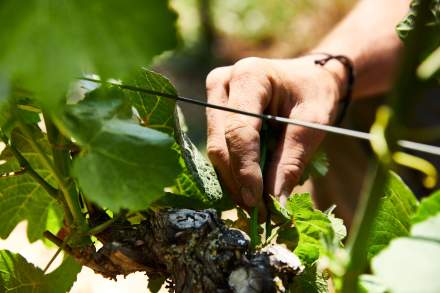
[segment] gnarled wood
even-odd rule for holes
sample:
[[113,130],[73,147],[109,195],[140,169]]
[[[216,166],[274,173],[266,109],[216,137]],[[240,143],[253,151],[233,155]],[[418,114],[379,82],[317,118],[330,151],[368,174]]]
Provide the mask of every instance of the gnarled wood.
[[96,252],[93,247],[74,252],[78,260],[85,265],[90,267],[100,274],[113,279],[120,274],[126,275],[133,272],[142,271],[149,275],[162,276],[170,280],[170,292],[283,292],[285,287],[301,270],[300,261],[295,255],[283,247],[279,246],[270,246],[260,251],[252,252],[247,235],[239,230],[227,227],[219,218],[214,210],[167,209],[159,212],[149,213],[142,223],[134,225],[128,223],[117,223],[97,236],[105,245]]

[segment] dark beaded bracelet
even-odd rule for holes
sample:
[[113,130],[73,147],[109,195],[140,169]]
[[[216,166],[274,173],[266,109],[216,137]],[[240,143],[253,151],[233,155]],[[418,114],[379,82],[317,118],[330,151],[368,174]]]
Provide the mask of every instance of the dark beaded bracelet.
[[354,66],[352,61],[347,57],[343,55],[333,55],[326,53],[315,53],[322,55],[326,56],[326,57],[314,61],[314,63],[318,65],[323,66],[329,61],[333,59],[339,61],[344,67],[347,72],[347,81],[345,94],[340,101],[341,105],[342,103],[340,110],[336,119],[335,124],[338,125],[342,122],[347,112],[348,107],[351,101],[352,93],[355,80]]

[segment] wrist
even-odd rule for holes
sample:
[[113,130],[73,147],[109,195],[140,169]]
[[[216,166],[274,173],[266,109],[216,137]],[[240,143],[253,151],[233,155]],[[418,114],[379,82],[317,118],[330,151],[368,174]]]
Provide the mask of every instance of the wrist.
[[[341,109],[336,120],[336,124],[340,124],[345,116],[346,112],[351,101],[352,94],[355,78],[353,61],[352,63],[351,59],[343,55],[334,55],[326,53],[318,53],[325,56],[315,60],[314,63],[322,67],[328,64],[333,61],[333,66],[329,65],[327,69],[334,77],[335,81],[338,85],[339,91],[339,101],[341,105]],[[335,62],[339,64],[337,68]]]
[[[337,101],[340,101],[344,98],[346,91],[347,93],[349,78],[347,70],[343,64],[339,60],[332,59],[325,63],[317,64],[315,65],[320,66],[324,69],[329,73],[330,73],[336,83],[338,87],[338,92],[339,92]],[[310,57],[312,58],[313,62],[327,58],[330,56],[326,53],[314,52],[310,52]]]

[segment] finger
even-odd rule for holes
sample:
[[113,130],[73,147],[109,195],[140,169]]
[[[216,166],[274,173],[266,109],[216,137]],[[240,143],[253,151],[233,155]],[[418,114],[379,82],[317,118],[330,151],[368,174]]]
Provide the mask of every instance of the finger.
[[[206,109],[207,121],[207,152],[208,156],[219,175],[222,183],[229,192],[235,202],[241,206],[243,204],[239,195],[239,190],[232,176],[228,150],[224,134],[226,116],[225,118],[225,112],[217,109],[208,108]],[[230,67],[219,67],[210,72],[207,77],[206,82],[207,99],[209,103],[221,105],[227,105],[228,95],[228,84],[230,76]]]
[[[240,189],[240,194],[244,203],[248,206],[260,208],[262,215],[265,211],[262,199],[263,185],[262,175],[259,163],[260,155],[260,138],[259,133],[261,126],[261,120],[233,113],[227,113],[225,125],[225,136],[229,153],[232,173],[237,185]],[[229,94],[228,107],[258,113],[262,113],[267,106],[271,95],[271,84],[267,75],[261,70],[264,66],[259,59],[251,58],[238,62],[231,73],[231,80],[229,84]]]
[[[309,162],[313,154],[316,150],[325,135],[322,132],[292,125],[288,125],[285,129],[267,167],[267,171],[265,175],[266,183],[265,187],[267,192],[280,198],[281,202],[286,201],[293,189],[299,182],[307,162]],[[326,123],[326,120],[314,112],[300,106],[293,108],[289,117],[313,122]]]

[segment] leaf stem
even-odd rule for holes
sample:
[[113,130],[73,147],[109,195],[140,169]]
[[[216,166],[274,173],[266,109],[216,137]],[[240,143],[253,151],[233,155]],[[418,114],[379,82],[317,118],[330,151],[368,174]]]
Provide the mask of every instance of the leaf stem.
[[260,243],[260,236],[258,232],[258,208],[254,207],[251,212],[250,219],[250,231],[251,245],[254,250]]
[[50,267],[51,265],[55,260],[58,256],[62,250],[62,248],[60,247],[53,256],[47,264],[44,269],[43,271],[44,275]]
[[9,140],[7,138],[3,133],[1,133],[2,137],[2,139],[7,145],[11,151],[12,153],[18,161],[21,167],[23,167],[28,174],[38,183],[42,186],[49,195],[55,199],[58,200],[60,199],[58,195],[58,190],[53,187],[33,169],[29,162],[26,159],[18,150],[13,143],[13,142],[8,143]]
[[367,183],[367,187],[361,199],[353,224],[351,237],[349,238],[348,248],[350,252],[350,260],[346,269],[346,272],[343,278],[343,285],[342,292],[352,293],[357,292],[358,286],[358,276],[363,273],[367,263],[368,240],[376,216],[380,201],[381,196],[382,196],[388,172],[388,166],[380,163],[372,167],[370,167],[369,176]]
[[88,231],[87,230],[87,235],[94,235],[98,234],[102,232],[111,226],[117,219],[116,217],[111,219],[110,219],[92,228]]
[[70,176],[70,163],[71,159],[68,149],[57,147],[68,143],[66,138],[61,134],[53,123],[48,117],[47,114],[43,114],[44,120],[46,127],[48,139],[52,147],[54,166],[52,167],[58,181],[66,203],[73,219],[73,223],[82,231],[87,230],[87,224],[84,216],[82,212],[79,200],[79,195],[73,180]]
[[44,233],[43,231],[43,236],[47,239],[53,243],[58,247],[65,251],[69,254],[71,254],[73,253],[73,249],[67,244],[67,241],[64,241],[59,238],[55,235],[49,231],[45,231]]

